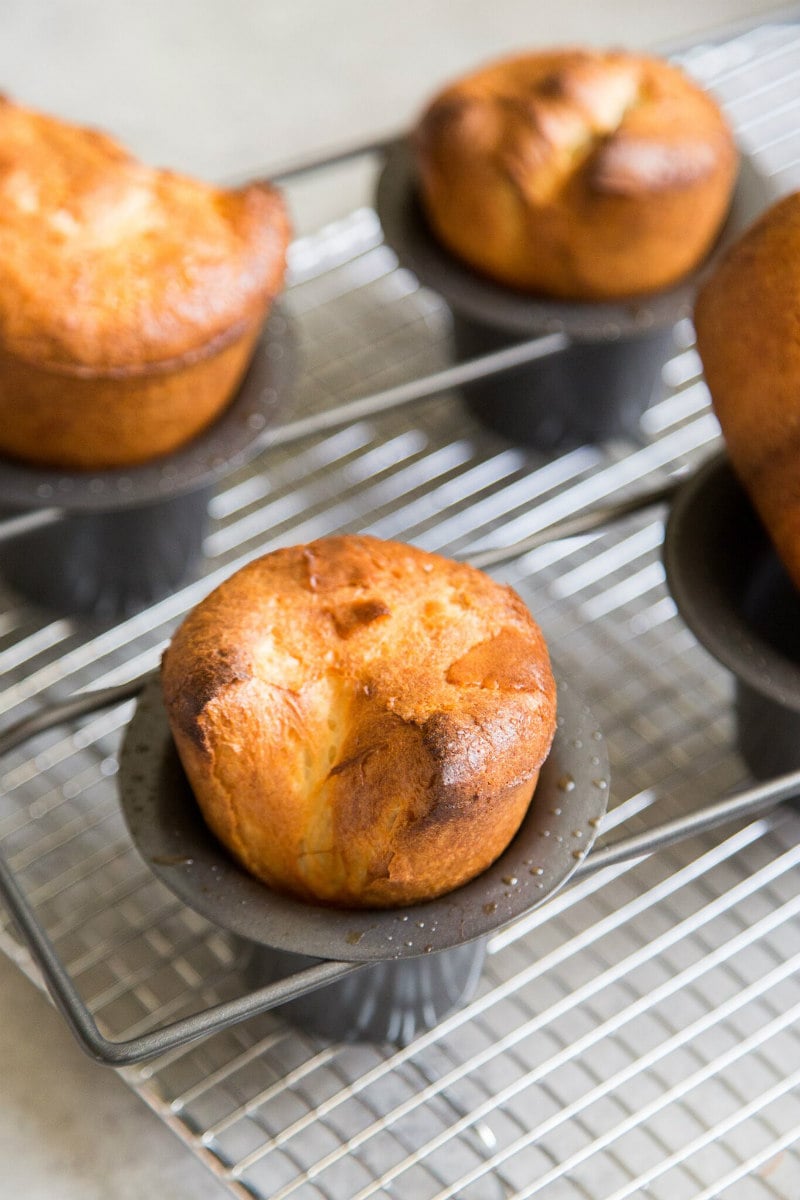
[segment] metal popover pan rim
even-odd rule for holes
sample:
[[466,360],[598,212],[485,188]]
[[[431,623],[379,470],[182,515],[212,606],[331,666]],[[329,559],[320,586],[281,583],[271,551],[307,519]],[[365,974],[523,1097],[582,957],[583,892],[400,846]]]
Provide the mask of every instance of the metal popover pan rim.
[[288,400],[296,365],[296,340],[289,320],[279,303],[272,308],[258,340],[246,374],[229,404],[212,424],[178,450],[138,466],[96,471],[78,471],[34,466],[0,456],[0,507],[30,509],[55,507],[69,514],[111,512],[162,501],[203,488],[249,461],[267,445],[277,416]]
[[401,266],[410,269],[421,283],[438,293],[457,314],[521,338],[562,332],[574,341],[607,342],[642,336],[691,316],[698,286],[726,248],[778,195],[768,178],[756,169],[753,159],[740,148],[739,169],[730,210],[715,245],[702,264],[671,288],[618,301],[570,301],[525,294],[479,273],[442,246],[428,226],[417,193],[412,151],[407,138],[396,139],[387,146],[383,165],[376,185],[374,202],[387,245],[394,251]]
[[184,775],[169,730],[157,675],[141,693],[120,754],[119,787],[121,804],[131,837],[147,865],[183,902],[223,929],[260,944],[317,958],[361,962],[387,961],[445,950],[486,935],[539,906],[560,889],[590,849],[607,806],[610,785],[607,747],[588,706],[559,678],[559,717],[553,748],[543,767],[532,804],[518,834],[500,858],[476,879],[437,900],[397,909],[345,910],[313,905],[274,892],[239,867],[207,829]]
[[[800,665],[783,654],[746,619],[715,569],[714,540],[730,538],[745,520],[759,531],[764,555],[770,551],[769,537],[758,519],[743,486],[739,482],[724,451],[706,460],[680,488],[670,508],[665,530],[663,557],[668,587],[681,616],[699,642],[717,660],[751,688],[779,704],[800,712]],[[741,541],[737,539],[737,551],[741,550]]]

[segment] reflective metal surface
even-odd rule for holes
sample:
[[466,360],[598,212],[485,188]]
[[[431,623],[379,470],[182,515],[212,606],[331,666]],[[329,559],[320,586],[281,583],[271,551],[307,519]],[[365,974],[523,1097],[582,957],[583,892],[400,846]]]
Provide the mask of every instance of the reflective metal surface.
[[356,962],[408,958],[438,952],[485,935],[545,902],[565,883],[591,848],[607,806],[609,791],[608,758],[603,737],[590,711],[563,680],[558,680],[559,725],[551,753],[544,764],[528,814],[512,843],[496,862],[474,880],[436,900],[402,908],[354,911],[312,905],[272,891],[237,865],[207,829],[182,770],[166,720],[158,677],[143,692],[123,743],[119,774],[120,796],[128,828],[147,865],[181,899],[210,920],[245,939],[290,953]]

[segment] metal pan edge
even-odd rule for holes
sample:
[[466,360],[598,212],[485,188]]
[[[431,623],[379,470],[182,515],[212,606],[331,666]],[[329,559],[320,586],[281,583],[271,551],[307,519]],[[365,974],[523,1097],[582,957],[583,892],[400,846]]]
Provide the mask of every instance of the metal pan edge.
[[56,506],[71,513],[112,511],[164,500],[201,488],[242,465],[267,445],[277,414],[286,406],[296,365],[296,340],[286,315],[278,304],[271,312],[258,341],[249,368],[232,401],[213,424],[175,452],[139,466],[101,471],[66,471],[55,468],[40,468],[0,457],[0,506],[24,509]]
[[457,313],[522,338],[560,332],[577,341],[607,341],[644,334],[691,315],[697,288],[721,252],[778,196],[773,183],[757,169],[749,155],[741,153],[740,168],[729,215],[715,247],[704,264],[672,288],[623,301],[582,303],[525,295],[479,274],[442,247],[427,225],[417,196],[411,148],[405,138],[389,144],[376,189],[374,204],[388,245],[396,254],[401,265],[413,271],[421,283],[439,293]]
[[736,477],[726,455],[721,453],[704,462],[680,489],[672,505],[666,525],[663,554],[668,587],[683,620],[704,648],[717,660],[756,691],[785,706],[800,711],[800,665],[784,655],[747,620],[739,602],[756,562],[775,553],[746,493]]
[[147,865],[183,902],[220,927],[259,944],[312,957],[362,962],[407,958],[451,948],[487,934],[544,903],[563,885],[590,849],[608,804],[609,764],[605,741],[588,707],[564,680],[559,679],[559,722],[551,753],[542,769],[535,796],[519,832],[502,856],[478,878],[441,898],[415,906],[384,910],[342,910],[312,905],[275,893],[245,872],[228,855],[206,827],[182,769],[168,727],[157,677],[140,697],[125,737],[120,759],[119,788],[122,808],[132,839]]

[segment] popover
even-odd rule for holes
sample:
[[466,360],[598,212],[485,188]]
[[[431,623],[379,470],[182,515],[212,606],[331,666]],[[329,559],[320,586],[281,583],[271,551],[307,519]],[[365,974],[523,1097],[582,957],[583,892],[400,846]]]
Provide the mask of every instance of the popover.
[[88,470],[132,465],[164,455],[190,440],[224,409],[249,363],[259,331],[283,280],[289,225],[281,195],[266,182],[228,190],[138,162],[109,136],[46,116],[0,97],[0,454],[37,464]]
[[543,636],[519,596],[476,569],[403,544],[348,534],[276,551],[247,564],[200,603],[179,628],[164,656],[162,672],[165,702],[174,739],[196,799],[211,830],[245,868],[274,889],[311,901],[346,907],[388,907],[430,899],[461,885],[489,866],[511,841],[526,812],[556,728],[555,685]]
[[507,286],[533,293],[574,300],[606,300],[656,291],[677,282],[706,258],[729,208],[739,160],[733,135],[716,101],[675,66],[652,56],[568,47],[506,58],[455,81],[440,92],[425,109],[412,135],[421,204],[433,232],[445,247],[476,270]]

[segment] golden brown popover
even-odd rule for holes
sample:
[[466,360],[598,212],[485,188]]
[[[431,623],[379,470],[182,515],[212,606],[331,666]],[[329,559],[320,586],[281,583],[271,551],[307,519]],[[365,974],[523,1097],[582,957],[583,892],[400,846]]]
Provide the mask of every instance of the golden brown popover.
[[769,208],[726,254],[698,296],[695,312],[697,344],[715,411],[723,433],[731,463],[750,496],[796,586],[800,589],[800,192],[792,193]]
[[333,537],[271,553],[245,566],[200,603],[179,628],[163,660],[164,697],[175,742],[206,823],[246,869],[272,887],[305,899],[347,907],[394,906],[425,900],[453,889],[483,871],[508,845],[525,814],[555,731],[555,686],[542,634],[517,594],[475,569],[403,544],[356,535]]
[[84,469],[132,465],[171,452],[211,423],[227,404],[249,362],[260,328],[283,279],[289,226],[281,195],[264,182],[228,191],[174,173],[144,166],[103,133],[68,124],[0,98],[0,453],[38,464]]
[[629,53],[572,48],[545,51],[504,59],[452,83],[435,97],[420,119],[412,138],[422,204],[433,232],[448,249],[477,270],[506,285],[534,293],[576,300],[603,300],[660,290],[678,281],[701,262],[713,244],[729,207],[739,161],[733,136],[716,102],[677,68],[662,60]]

